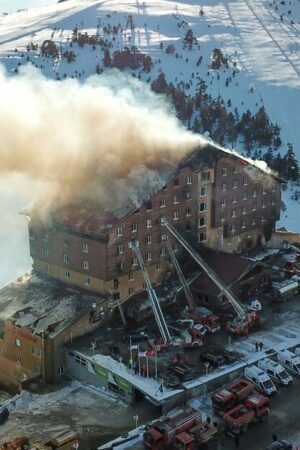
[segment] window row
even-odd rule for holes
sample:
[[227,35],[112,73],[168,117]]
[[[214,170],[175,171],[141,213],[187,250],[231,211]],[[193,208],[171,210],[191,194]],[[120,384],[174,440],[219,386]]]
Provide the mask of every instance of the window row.
[[[222,183],[221,184],[221,191],[224,192],[231,189],[229,188],[231,187],[228,182],[224,182]],[[234,179],[232,182],[232,187],[233,189],[237,189],[239,187],[239,183],[237,179]],[[248,184],[248,177],[245,177],[244,176],[242,185],[245,186],[249,185]],[[255,197],[261,193],[257,190],[259,189],[254,189],[252,193],[252,196]],[[268,193],[267,188],[264,186],[261,191],[262,194],[265,195]],[[276,191],[276,185],[273,185],[271,189],[273,193],[274,192]],[[245,191],[243,195],[246,196],[248,195]]]
[[[227,176],[228,174],[228,169],[227,167],[223,167],[221,173],[222,171],[222,176]],[[234,174],[238,173],[238,169],[235,165],[232,169],[232,174]]]
[[230,225],[230,231],[231,233],[235,233],[238,229],[239,226],[241,230],[245,229],[250,226],[255,226],[266,222],[266,220],[263,216],[259,219],[255,217],[252,217],[250,221],[243,221],[239,224],[240,225],[234,223]]
[[[228,202],[226,201],[229,199],[222,199],[221,202],[221,206],[222,208],[226,207],[226,206]],[[265,200],[264,199],[261,203],[261,208],[266,208],[267,206],[267,201]],[[252,206],[252,210],[256,210],[257,208],[257,203],[253,203]],[[232,198],[232,202],[233,204],[237,202],[237,200],[236,196],[233,196]],[[271,205],[273,205],[273,207],[276,203],[275,199],[273,197],[271,200]],[[243,208],[242,206],[242,211],[245,211],[244,214],[246,213],[246,206],[244,206]],[[247,198],[248,197],[243,197],[243,200],[246,200]]]

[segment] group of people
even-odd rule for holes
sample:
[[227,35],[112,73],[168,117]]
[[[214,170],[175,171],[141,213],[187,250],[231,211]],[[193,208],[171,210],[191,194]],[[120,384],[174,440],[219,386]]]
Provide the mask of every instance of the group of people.
[[262,351],[263,347],[263,342],[259,341],[258,340],[255,344],[256,352],[261,351]]

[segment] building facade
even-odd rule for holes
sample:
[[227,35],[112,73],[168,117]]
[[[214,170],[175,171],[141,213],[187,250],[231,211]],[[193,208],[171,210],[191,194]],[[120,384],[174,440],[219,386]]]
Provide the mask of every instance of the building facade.
[[[128,245],[131,239],[137,240],[151,280],[153,284],[160,283],[166,273],[172,269],[163,238],[166,231],[160,223],[161,218],[165,218],[196,246],[205,246],[231,253],[238,252],[262,245],[269,240],[280,214],[281,195],[280,180],[234,154],[225,152],[212,146],[194,152],[181,162],[167,183],[159,190],[149,195],[148,199],[138,208],[134,208],[122,215],[111,212],[90,213],[84,209],[75,210],[58,219],[54,219],[51,226],[46,226],[41,222],[32,217],[29,226],[30,248],[34,270],[96,292],[110,295],[112,303],[122,301],[145,288],[143,277],[136,256]],[[176,252],[179,248],[179,244],[170,236],[171,243]]]

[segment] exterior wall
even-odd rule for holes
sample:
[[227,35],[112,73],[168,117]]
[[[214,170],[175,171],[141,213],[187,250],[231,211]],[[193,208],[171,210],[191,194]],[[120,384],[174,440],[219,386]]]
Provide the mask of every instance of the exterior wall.
[[[45,334],[44,337],[34,334],[28,328],[15,326],[9,319],[5,323],[5,331],[3,339],[0,340],[0,384],[13,389],[18,390],[21,383],[27,380],[38,377],[44,382],[52,382],[64,374],[66,368],[65,355],[63,346],[71,342],[76,339],[94,331],[101,326],[104,321],[105,315],[102,321],[90,322],[90,312],[86,312],[81,318],[64,330],[51,337]],[[101,309],[97,309],[96,314],[100,314]]]
[[23,375],[23,379],[35,377],[42,374],[43,356],[43,342],[41,336],[33,335],[29,329],[15,326],[11,321],[7,320],[5,323],[5,327],[3,343],[3,356],[14,363],[17,363],[20,368],[20,371]]
[[127,380],[121,377],[93,362],[88,358],[80,353],[75,351],[66,349],[67,371],[67,375],[72,378],[78,379],[84,382],[101,388],[113,395],[121,399],[127,403],[134,403],[135,389]]
[[[51,276],[51,270],[47,268],[47,264],[54,271],[53,276],[68,278],[63,274],[70,271],[82,274],[96,279],[107,280],[107,263],[106,244],[105,240],[98,240],[83,236],[73,234],[62,228],[45,227],[39,222],[30,221],[29,225],[30,255],[35,260],[41,261],[45,262],[46,272],[49,270]],[[88,270],[84,268],[84,261],[88,261],[89,265]],[[87,246],[87,251],[83,251],[85,243]],[[62,269],[59,272],[58,268]]]
[[216,165],[215,184],[213,190],[213,199],[212,226],[223,230],[223,239],[221,239],[220,246],[227,251],[241,251],[259,245],[261,239],[263,242],[268,230],[274,229],[276,220],[280,218],[281,195],[280,182],[272,177],[265,174],[255,167],[234,158],[229,158],[223,157],[218,160]]
[[15,362],[9,360],[2,354],[0,354],[0,387],[3,387],[9,391],[13,393],[20,392],[21,388],[21,383],[23,378],[22,375],[22,367]]

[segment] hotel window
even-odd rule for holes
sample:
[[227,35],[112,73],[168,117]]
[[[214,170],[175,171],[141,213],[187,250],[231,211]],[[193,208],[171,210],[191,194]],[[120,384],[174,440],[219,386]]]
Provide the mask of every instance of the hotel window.
[[205,186],[203,187],[201,187],[200,190],[200,197],[206,196],[207,194],[207,187]]
[[246,222],[244,221],[242,221],[241,227],[242,229],[246,228]]
[[238,170],[236,166],[234,166],[233,169],[232,173],[233,171],[233,175],[234,174],[238,173]]
[[129,295],[134,293],[134,288],[132,287],[131,286],[128,290]]
[[210,172],[208,171],[206,172],[202,172],[201,175],[201,180],[204,181],[209,181],[210,179]]
[[201,232],[199,235],[199,242],[203,242],[206,241],[207,237],[206,238],[206,234],[205,232]]
[[237,201],[237,197],[235,194],[232,198],[232,203],[236,203]]
[[147,228],[151,228],[152,227],[152,223],[151,219],[147,219],[146,224]]
[[43,249],[43,255],[47,257],[49,256],[49,250],[47,249]]
[[49,236],[48,233],[44,232],[43,235],[43,240],[47,242],[49,240]]
[[265,220],[264,216],[262,216],[261,221],[262,223],[266,222],[266,218]]
[[153,253],[149,252],[147,254],[147,260],[150,261],[152,260],[152,254]]
[[84,270],[89,270],[89,262],[85,260],[84,262],[83,260],[83,266]]
[[247,200],[248,196],[247,192],[243,192],[243,200]]
[[223,167],[222,170],[222,176],[227,176],[228,171],[227,168]]
[[262,190],[262,194],[265,195],[267,194],[267,190],[266,187],[263,187]]
[[253,197],[257,197],[257,190],[253,190]]
[[63,245],[64,247],[68,247],[69,245],[69,240],[66,238],[64,238],[63,241]]
[[272,185],[272,192],[275,192],[276,190],[276,185]]
[[123,252],[123,245],[119,245],[118,247],[117,245],[117,255],[124,253]]
[[233,209],[232,212],[232,217],[236,217],[237,216],[237,212],[236,209]]
[[264,201],[262,201],[262,208],[266,208],[266,202]]
[[122,272],[123,270],[123,262],[118,262],[117,265],[117,272]]
[[258,204],[254,203],[252,205],[252,211],[256,211],[257,209],[257,205]]
[[233,180],[233,187],[234,189],[238,188],[238,180],[234,179],[236,180]]
[[173,181],[173,185],[176,187],[180,186],[179,185],[179,181],[180,180],[176,179]]
[[160,202],[160,208],[166,207],[166,203],[165,199],[161,199]]
[[186,216],[191,216],[191,208],[187,208],[186,211]]
[[206,224],[206,220],[204,216],[202,217],[200,217],[199,220],[199,228],[205,226]]
[[232,224],[231,227],[231,232],[232,234],[235,233],[236,229],[236,225],[234,224]]
[[243,177],[243,184],[244,186],[248,185],[248,177],[244,176],[246,177]]
[[117,235],[118,237],[123,236],[123,228],[122,227],[118,227],[117,230]]
[[70,272],[69,271],[65,271],[64,273],[64,277],[70,279]]
[[226,217],[226,213],[227,212],[223,211],[221,213],[221,221],[224,221]]
[[173,220],[178,220],[179,218],[179,216],[178,211],[174,211],[173,214]]
[[188,176],[186,180],[186,184],[192,184],[192,176]]
[[134,222],[131,226],[131,231],[133,232],[137,232],[138,229],[138,225],[135,223]]
[[242,207],[242,213],[244,216],[247,212],[247,209],[244,205],[244,207]]
[[276,204],[275,199],[272,199],[271,204],[274,205]]
[[129,273],[128,276],[128,280],[130,281],[134,281],[134,273]]
[[146,241],[148,246],[149,245],[152,243],[152,236],[151,235],[147,235]]
[[88,277],[86,276],[84,281],[84,285],[86,286],[90,286],[90,277]]
[[138,265],[138,262],[137,257],[133,257],[132,260],[132,266]]
[[160,256],[165,256],[166,254],[166,250],[163,246],[160,250]]
[[226,183],[222,183],[221,189],[222,191],[226,191],[227,190],[227,186]]
[[173,202],[174,204],[178,204],[179,203],[179,199],[178,195],[175,195],[173,198]]
[[256,219],[257,218],[253,217],[252,216],[251,225],[255,225],[256,223]]
[[21,343],[20,339],[16,338],[15,341],[15,346],[19,348],[21,347]]
[[88,253],[89,252],[88,245],[87,243],[83,243],[82,246],[82,250],[84,253]]
[[222,199],[221,202],[221,207],[225,207],[226,205],[226,199]]
[[204,202],[202,203],[200,203],[199,206],[199,211],[201,212],[206,211],[207,207],[206,209],[206,203]]
[[64,258],[64,263],[69,263],[69,256],[65,254],[64,255],[63,260]]

